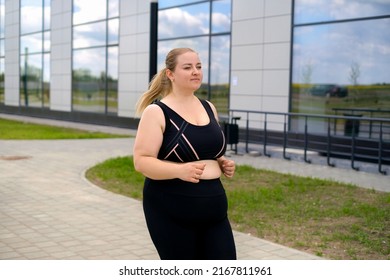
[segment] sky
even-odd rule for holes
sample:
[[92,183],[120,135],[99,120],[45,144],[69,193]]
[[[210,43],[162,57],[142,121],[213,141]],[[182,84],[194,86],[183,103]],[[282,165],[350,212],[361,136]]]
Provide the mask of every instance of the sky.
[[[297,83],[302,82],[302,72],[310,65],[312,72],[311,83],[327,83],[350,84],[350,74],[352,65],[357,65],[360,71],[358,79],[358,84],[390,83],[390,19],[381,19],[371,18],[364,21],[353,21],[322,25],[301,26],[294,29],[293,62],[293,81]],[[390,15],[390,0],[348,0],[296,0],[297,8],[301,3],[305,8],[296,12],[301,23],[316,22],[327,20],[339,20],[345,18],[349,19],[359,16],[373,17],[385,14]]]

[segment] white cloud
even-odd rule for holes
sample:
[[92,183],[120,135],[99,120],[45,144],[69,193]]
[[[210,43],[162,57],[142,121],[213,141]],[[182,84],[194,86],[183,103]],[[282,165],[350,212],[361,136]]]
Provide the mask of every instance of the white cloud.
[[192,14],[182,9],[178,8],[174,8],[163,11],[159,13],[159,25],[158,27],[160,38],[173,37],[188,36],[198,34],[204,34],[209,32],[208,19],[209,21],[209,15],[204,13]]

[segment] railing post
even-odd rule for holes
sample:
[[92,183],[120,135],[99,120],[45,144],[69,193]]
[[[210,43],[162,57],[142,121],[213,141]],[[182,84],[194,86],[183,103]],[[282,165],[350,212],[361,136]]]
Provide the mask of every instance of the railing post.
[[288,139],[287,138],[287,124],[286,117],[287,119],[287,114],[284,114],[284,129],[283,146],[283,158],[288,160],[292,159],[286,155],[286,148]]
[[330,162],[331,145],[331,137],[330,118],[328,118],[327,136],[327,162],[328,166],[334,167],[336,165]]
[[248,142],[249,144],[249,112],[247,112],[246,121],[246,153],[249,153]]
[[264,139],[263,150],[263,154],[268,157],[271,157],[271,155],[267,153],[266,149],[267,143],[267,116],[268,116],[266,112],[265,114],[264,127]]
[[304,161],[307,163],[311,163],[311,160],[307,159],[307,155],[308,141],[308,126],[307,121],[308,117],[306,115],[305,117],[305,127],[304,144]]
[[371,110],[370,114],[369,129],[369,136],[370,140],[372,136],[372,119],[371,121],[373,113]]
[[382,157],[383,139],[383,122],[381,120],[380,124],[380,127],[378,149],[378,170],[381,174],[386,175],[387,173],[386,171],[382,170]]
[[[355,166],[355,144],[356,146],[355,139],[355,123],[356,123],[354,119],[352,119],[352,128],[351,151],[351,168],[357,171],[359,170],[359,168]],[[353,116],[352,118],[354,118]]]

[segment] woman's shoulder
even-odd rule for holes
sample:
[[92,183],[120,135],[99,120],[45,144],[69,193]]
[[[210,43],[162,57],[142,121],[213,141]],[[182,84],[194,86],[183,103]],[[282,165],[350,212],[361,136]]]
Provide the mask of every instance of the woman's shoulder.
[[205,104],[206,104],[206,106],[208,105],[216,118],[217,119],[218,119],[218,115],[217,110],[213,103],[211,101],[204,99],[200,99],[201,102]]
[[143,112],[142,117],[160,117],[158,116],[164,117],[163,111],[161,107],[157,104],[155,103],[151,103],[153,104],[150,104],[145,108]]
[[167,117],[165,112],[161,106],[160,108],[160,104],[155,103],[149,104],[145,109],[143,113],[141,118],[145,120],[143,121],[150,122],[154,122],[158,123],[164,130],[168,122],[167,121]]

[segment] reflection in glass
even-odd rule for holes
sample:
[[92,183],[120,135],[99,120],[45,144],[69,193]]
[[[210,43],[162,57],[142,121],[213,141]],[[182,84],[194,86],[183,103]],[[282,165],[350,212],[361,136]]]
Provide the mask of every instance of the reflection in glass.
[[73,28],[73,48],[83,48],[95,46],[104,46],[106,43],[106,24],[105,20],[100,22],[80,25]]
[[22,0],[20,1],[21,9],[20,24],[21,34],[25,34],[34,32],[38,32],[42,31],[43,17],[43,12],[42,1],[30,0]]
[[21,83],[20,87],[21,95],[20,93],[21,100],[21,104],[27,107],[42,107],[43,100],[42,85],[42,76],[43,72],[42,65],[42,54],[29,54],[25,53],[27,54],[21,56],[21,63],[20,67],[21,71]]
[[73,109],[80,111],[110,114],[116,114],[118,110],[118,55],[119,33],[119,0],[100,0],[96,1],[88,0],[75,0],[73,8],[73,17],[74,21],[73,32]]
[[160,9],[167,8],[167,7],[171,7],[180,5],[192,3],[199,2],[199,0],[160,0],[158,1],[159,7]]
[[158,30],[158,38],[160,39],[183,37],[208,34],[209,33],[210,15],[210,5],[211,4],[207,3],[200,4],[173,8],[164,10],[160,10],[158,14],[159,21]]
[[35,0],[21,0],[20,4],[21,6],[20,28],[21,32],[20,41],[20,103],[25,106],[38,107],[49,106],[50,92],[50,30],[50,18],[51,0],[33,1]]
[[110,45],[119,43],[119,19],[113,19],[108,21],[108,44]]
[[106,19],[106,13],[107,9],[106,0],[73,0],[73,24],[76,25],[83,23],[94,21],[102,20]]
[[46,31],[45,33],[44,31],[43,37],[44,35],[43,50],[45,52],[49,52],[51,48],[51,36],[50,38],[51,34],[50,31]]
[[[228,113],[230,63],[230,43],[231,21],[231,0],[201,1],[202,3],[190,5],[190,4],[198,1],[174,1],[160,0],[158,46],[158,70],[164,67],[164,60],[167,54],[172,48],[183,47],[188,47],[193,49],[198,52],[202,63],[203,74],[204,76],[202,85],[196,94],[201,98],[211,100],[220,112],[224,114]],[[189,5],[179,6],[182,4],[187,4]]]
[[73,108],[73,110],[105,113],[105,82],[104,84],[106,70],[105,67],[105,48],[95,48],[91,49],[74,50],[73,53]]
[[43,10],[44,16],[44,30],[47,30],[51,28],[51,0],[44,0],[44,12]]
[[379,0],[364,1],[348,0],[341,1],[337,0],[317,1],[295,0],[294,17],[295,24],[318,22],[326,21],[350,19],[366,17],[370,17],[381,16],[390,14],[390,2],[387,0],[383,1]]
[[228,104],[229,90],[230,61],[230,36],[213,36],[212,39],[210,76],[210,99],[214,104],[219,112],[228,114],[227,108],[229,108]]
[[231,24],[231,1],[229,0],[225,0],[221,1],[213,1],[212,4],[212,33],[230,32]]
[[5,0],[0,0],[0,38],[4,38],[5,34],[4,36],[5,20]]
[[118,111],[118,55],[118,47],[110,47],[108,50],[108,55],[107,78],[107,112],[110,113],[117,113]]
[[43,106],[45,107],[49,107],[50,105],[50,60],[50,53],[47,53],[43,55]]
[[119,0],[109,0],[108,3],[109,7],[108,8],[108,18],[117,17],[119,17]]
[[34,53],[41,53],[42,51],[42,33],[40,32],[41,33],[36,33],[28,35],[24,35],[20,37],[20,49],[21,53],[25,53],[27,51],[29,54]]
[[5,15],[5,4],[4,6],[5,0],[0,0],[0,104],[4,104],[4,97],[5,99],[4,92],[4,78],[5,60],[4,37],[5,37],[4,33],[5,21],[4,19]]
[[292,111],[301,113],[334,114],[338,112],[345,113],[345,109],[373,109],[375,114],[370,116],[381,117],[389,117],[389,113],[383,113],[390,108],[390,76],[389,72],[390,58],[390,19],[356,21],[325,25],[303,26],[295,28],[294,33],[293,60]]
[[0,104],[4,104],[4,67],[4,57],[0,57]]

